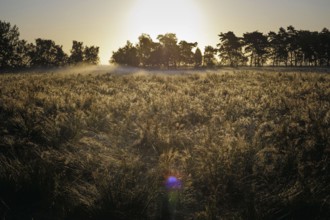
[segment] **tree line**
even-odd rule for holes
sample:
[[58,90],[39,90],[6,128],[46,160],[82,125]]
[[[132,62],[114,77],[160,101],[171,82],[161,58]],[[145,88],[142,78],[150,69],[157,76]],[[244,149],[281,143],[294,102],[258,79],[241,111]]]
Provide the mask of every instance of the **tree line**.
[[169,33],[162,35],[158,35],[156,43],[148,34],[143,34],[138,38],[138,42],[134,45],[128,40],[126,45],[113,52],[110,62],[122,65],[150,67],[166,67],[189,66],[202,67],[200,66],[212,67],[216,65],[237,67],[240,66],[262,66],[266,65],[277,66],[330,66],[330,33],[328,29],[324,28],[321,32],[304,30],[297,30],[292,26],[288,26],[286,29],[280,28],[277,33],[272,31],[267,34],[257,31],[244,33],[242,37],[238,37],[231,31],[219,34],[219,42],[216,47],[210,46],[205,46],[203,56],[201,51],[197,46],[197,42],[179,41],[174,33]]
[[[138,39],[139,42],[135,45],[134,45],[128,40],[125,46],[118,49],[117,51],[113,52],[110,63],[114,63],[122,65],[134,66],[153,67],[158,67],[162,66],[169,67],[185,66],[189,65],[202,66],[202,54],[199,48],[197,48],[197,42],[178,41],[176,34],[172,33],[168,33],[163,35],[158,35],[157,40],[159,42],[154,42],[151,37],[147,34],[142,34]],[[194,53],[193,50],[194,48],[196,48]]]
[[[325,28],[321,31],[296,30],[292,25],[285,29],[281,28],[276,32],[271,31],[267,34],[257,31],[244,33],[242,37],[237,36],[231,31],[219,34],[219,42],[216,47],[210,46],[205,47],[203,53],[198,47],[198,42],[188,42],[184,40],[178,41],[176,34],[172,33],[161,34],[157,36],[157,41],[155,41],[147,34],[140,35],[136,44],[127,41],[126,45],[113,52],[109,63],[131,66],[152,67],[167,67],[192,66],[197,67],[230,66],[234,67],[243,66],[262,66],[266,65],[279,66],[330,66],[330,31]],[[0,21],[0,69],[13,68],[42,67],[56,67],[69,65],[86,64],[90,64],[95,65],[99,63],[99,47],[93,46],[84,46],[83,42],[73,41],[72,47],[69,55],[64,52],[62,46],[57,44],[52,40],[37,38],[33,44],[19,38],[20,34],[16,25],[12,26],[9,22]]]
[[3,69],[22,68],[39,67],[57,67],[70,65],[87,64],[95,65],[99,63],[99,47],[93,46],[84,46],[83,42],[73,41],[70,55],[65,53],[62,46],[56,44],[53,40],[37,38],[34,44],[21,39],[18,27],[16,25],[12,26],[9,22],[1,21],[0,19],[0,68]]

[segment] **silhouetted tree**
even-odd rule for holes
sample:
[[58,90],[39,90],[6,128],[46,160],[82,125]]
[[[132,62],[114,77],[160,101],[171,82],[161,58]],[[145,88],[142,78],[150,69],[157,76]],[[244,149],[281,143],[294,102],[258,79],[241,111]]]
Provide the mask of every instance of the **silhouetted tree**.
[[326,36],[328,33],[327,29],[323,29],[322,32],[313,32],[306,30],[297,30],[292,26],[288,26],[287,31],[283,28],[280,28],[277,34],[273,32],[269,32],[268,36],[270,57],[272,60],[273,65],[281,65],[281,64],[293,66],[301,65],[315,65],[327,65],[328,63],[329,45],[330,43]]
[[202,64],[203,57],[200,49],[198,48],[197,48],[194,54],[194,57],[195,67],[200,67]]
[[233,66],[237,66],[246,62],[246,58],[243,56],[242,49],[243,44],[240,38],[236,37],[236,35],[232,32],[230,31],[226,33],[220,33],[219,38],[220,36],[220,43],[218,44],[220,55],[219,53],[221,63],[227,65]]
[[[257,31],[244,33],[242,38],[236,36],[232,31],[218,34],[220,42],[216,51],[213,47],[206,47],[203,58],[201,51],[197,48],[194,54],[192,49],[197,46],[197,43],[192,43],[182,40],[179,44],[176,35],[172,33],[168,33],[164,35],[158,35],[159,42],[154,42],[148,34],[142,34],[139,38],[139,43],[135,46],[128,42],[126,46],[113,53],[111,62],[125,65],[142,66],[163,66],[168,67],[180,65],[190,65],[195,64],[196,67],[202,65],[202,59],[205,66],[213,66],[216,62],[214,56],[219,51],[220,64],[229,65],[235,67],[241,65],[246,65],[247,61],[250,61],[250,65],[259,66],[263,66],[270,59],[272,66],[286,65],[296,66],[299,65],[330,65],[329,57],[330,51],[330,34],[328,29],[323,29],[322,32],[316,32],[297,30],[292,25],[285,29],[281,27],[277,33],[271,31],[266,35]],[[243,55],[243,47],[245,53]]]
[[72,64],[79,64],[83,62],[84,60],[84,49],[83,42],[73,41],[72,47],[70,51],[71,55],[70,54],[69,62]]
[[327,29],[325,28],[320,32],[319,37],[320,45],[319,49],[320,63],[322,65],[324,64],[328,66],[330,65],[330,31]]
[[149,35],[147,34],[141,34],[143,35],[139,36],[139,42],[137,46],[139,58],[142,66],[148,66],[152,64],[151,59],[151,55],[153,51],[154,49],[155,51],[155,45],[153,41]]
[[184,65],[190,65],[194,64],[194,54],[192,50],[193,48],[197,46],[197,42],[193,43],[189,43],[186,41],[181,41],[180,40],[179,45],[180,63]]
[[312,38],[311,33],[310,31],[305,31],[301,30],[300,32],[299,30],[298,40],[300,49],[303,55],[302,59],[300,64],[303,65],[310,65],[310,59],[311,61],[313,55],[313,51],[311,45],[310,46],[311,36]]
[[278,32],[277,34],[274,32],[269,32],[268,36],[269,48],[270,57],[272,60],[273,65],[279,66],[279,65],[283,64],[287,66],[288,60],[288,35],[285,29],[281,27]]
[[62,46],[56,45],[54,41],[50,40],[47,40],[38,38],[37,40],[36,38],[36,44],[33,53],[32,58],[32,62],[34,66],[52,67],[61,66],[65,65],[67,63],[68,57],[64,52],[62,48]]
[[56,56],[55,65],[56,66],[64,66],[68,64],[68,58],[69,58],[67,54],[63,51],[62,44],[61,46],[59,45],[55,45]]
[[158,35],[157,39],[158,39],[162,47],[162,64],[163,64],[167,67],[173,66],[176,67],[180,57],[179,52],[179,48],[177,44],[177,39],[176,34],[170,33],[168,33],[164,35]]
[[298,35],[298,31],[292,26],[288,26],[287,29],[287,38],[286,45],[287,43],[288,56],[290,64],[290,66],[297,66],[299,53]]
[[281,39],[279,39],[279,35],[277,35],[274,31],[273,33],[272,31],[268,33],[269,51],[269,57],[272,61],[272,65],[275,66],[275,65],[278,66],[280,61],[279,57],[281,46]]
[[162,58],[163,54],[163,50],[162,45],[158,42],[154,42],[152,48],[150,55],[150,57],[149,61],[150,65],[155,66],[156,66],[160,67],[162,64],[163,60]]
[[284,63],[286,67],[288,63],[288,34],[285,29],[281,27],[278,32],[279,40],[280,38],[280,43],[281,47],[279,57],[280,62]]
[[310,65],[315,65],[315,67],[318,63],[319,56],[318,56],[320,49],[319,40],[319,36],[318,32],[314,32],[306,31],[301,30],[300,32],[299,30],[299,43],[300,49],[303,55],[303,59],[302,63],[309,66]]
[[123,47],[118,49],[118,51],[114,52],[110,61],[110,63],[115,63],[123,65],[134,66],[138,66],[140,62],[139,59],[138,53],[138,49],[135,47],[133,45],[130,41],[127,41],[126,45]]
[[250,60],[250,66],[254,65],[255,66],[262,66],[267,60],[267,52],[268,43],[267,36],[263,35],[261,32],[255,31],[256,32],[247,33],[243,34],[243,39],[245,47],[245,52],[249,54]]
[[99,55],[98,57],[99,51],[99,47],[92,46],[90,47],[86,46],[84,49],[84,63],[93,65],[97,65],[99,62]]
[[211,46],[206,46],[204,52],[204,65],[208,67],[213,67],[216,63],[215,54],[216,56],[217,50],[218,49],[216,49]]
[[11,26],[10,22],[5,22],[0,20],[0,68],[7,68],[24,67],[30,65],[30,58],[28,54],[28,50],[29,48],[25,40],[19,40],[19,31],[17,26]]
[[320,51],[320,42],[319,33],[317,31],[313,31],[312,33],[311,31],[311,39],[310,43],[313,53],[312,57],[312,61],[314,66],[318,66],[320,63],[320,55],[319,57]]
[[23,68],[30,67],[32,63],[32,55],[34,47],[34,45],[33,44],[29,44],[24,40],[19,40],[15,50],[14,56],[12,58],[11,63],[11,67],[14,68]]

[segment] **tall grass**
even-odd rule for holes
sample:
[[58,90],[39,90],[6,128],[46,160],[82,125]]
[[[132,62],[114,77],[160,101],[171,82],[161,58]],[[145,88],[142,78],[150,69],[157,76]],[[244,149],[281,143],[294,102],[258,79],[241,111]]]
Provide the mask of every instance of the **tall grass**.
[[[245,71],[174,74],[169,75],[147,73],[117,74],[113,72],[102,74],[20,74],[0,76],[0,218],[6,219],[220,219],[325,219],[330,217],[330,175],[329,168],[330,140],[330,76],[319,73]],[[164,186],[167,176],[176,176],[183,184],[179,189],[169,189]]]

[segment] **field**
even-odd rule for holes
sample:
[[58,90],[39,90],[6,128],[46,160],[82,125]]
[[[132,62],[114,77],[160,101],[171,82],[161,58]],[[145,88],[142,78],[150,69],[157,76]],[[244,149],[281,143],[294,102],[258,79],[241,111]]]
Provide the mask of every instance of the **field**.
[[330,219],[330,75],[326,71],[266,69],[231,69],[200,71],[173,71],[167,72],[114,69],[110,70],[68,70],[48,72],[6,74],[0,75],[0,219],[7,219],[318,219]]

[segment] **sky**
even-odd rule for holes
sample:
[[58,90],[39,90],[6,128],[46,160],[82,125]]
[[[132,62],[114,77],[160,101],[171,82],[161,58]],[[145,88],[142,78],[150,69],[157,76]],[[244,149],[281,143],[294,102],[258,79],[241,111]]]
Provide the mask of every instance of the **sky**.
[[33,43],[38,38],[54,40],[56,44],[63,45],[64,50],[69,54],[73,40],[81,41],[87,46],[100,46],[101,64],[107,64],[113,52],[125,45],[127,40],[137,44],[138,38],[142,33],[148,33],[156,42],[157,34],[176,33],[178,40],[185,40],[189,42],[198,42],[198,46],[203,51],[205,46],[210,45],[215,47],[219,41],[218,35],[222,32],[232,31],[239,37],[244,33],[258,30],[266,34],[270,31],[277,31],[281,27],[292,25],[297,29],[320,31],[325,27],[330,29],[330,0],[83,0],[0,0],[0,20],[9,22],[19,28],[21,38]]

